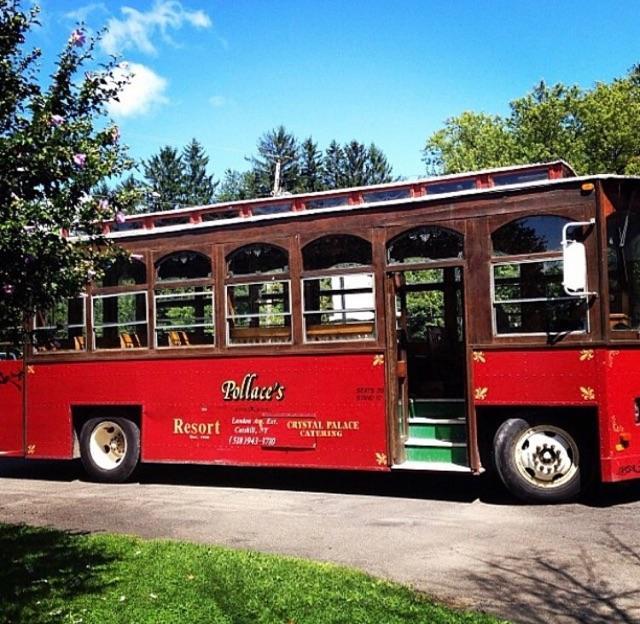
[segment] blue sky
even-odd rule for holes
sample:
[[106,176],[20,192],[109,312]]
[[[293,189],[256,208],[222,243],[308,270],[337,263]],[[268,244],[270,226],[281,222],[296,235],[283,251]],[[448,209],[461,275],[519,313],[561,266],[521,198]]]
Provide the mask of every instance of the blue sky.
[[113,115],[134,158],[146,158],[165,144],[181,147],[194,136],[205,146],[216,178],[227,168],[244,169],[260,135],[281,123],[301,139],[311,135],[323,149],[332,140],[374,142],[387,154],[396,174],[411,177],[425,174],[420,152],[427,137],[441,126],[444,120],[465,110],[506,113],[509,101],[526,93],[537,81],[576,83],[586,87],[621,76],[640,59],[640,8],[635,1],[488,1],[342,0],[149,0],[101,1],[42,0],[42,24],[33,41],[43,49],[45,59],[53,59],[79,18],[91,29],[110,27],[101,51],[121,54],[136,74],[133,86]]

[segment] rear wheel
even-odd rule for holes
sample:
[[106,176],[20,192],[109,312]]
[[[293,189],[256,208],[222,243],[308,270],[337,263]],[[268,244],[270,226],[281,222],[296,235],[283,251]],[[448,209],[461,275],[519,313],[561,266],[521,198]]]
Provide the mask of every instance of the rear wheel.
[[567,430],[555,425],[523,418],[515,418],[505,421],[498,429],[494,438],[494,458],[497,471],[506,488],[515,496],[526,502],[543,503],[565,502],[575,499],[581,492],[583,478],[580,463],[584,461],[584,451],[582,459],[576,438]]
[[88,475],[95,480],[105,482],[121,482],[125,480],[132,474],[138,463],[140,451],[140,434],[138,426],[133,422],[125,418],[98,418],[90,418],[82,427],[80,435],[80,453],[82,463]]

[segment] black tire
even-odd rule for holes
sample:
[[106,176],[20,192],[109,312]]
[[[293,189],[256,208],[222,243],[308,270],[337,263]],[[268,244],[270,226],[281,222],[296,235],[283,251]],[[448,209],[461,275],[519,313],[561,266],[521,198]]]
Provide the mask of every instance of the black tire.
[[532,418],[511,418],[502,423],[496,432],[493,445],[494,463],[497,473],[508,491],[520,500],[530,503],[550,503],[569,502],[578,497],[583,488],[583,475],[585,471],[580,466],[586,462],[586,449],[580,447],[575,436],[565,428]]
[[83,466],[89,477],[93,480],[101,482],[119,483],[124,481],[133,473],[139,461],[140,451],[140,432],[138,426],[129,419],[117,417],[96,417],[88,420],[82,427],[80,435],[80,455]]

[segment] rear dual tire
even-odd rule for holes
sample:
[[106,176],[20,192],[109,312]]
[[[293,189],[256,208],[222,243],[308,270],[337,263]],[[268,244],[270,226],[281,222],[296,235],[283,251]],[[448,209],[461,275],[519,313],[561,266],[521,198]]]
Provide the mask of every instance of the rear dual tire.
[[140,431],[135,422],[125,418],[116,417],[110,418],[99,417],[89,419],[82,427],[80,434],[80,451],[81,461],[85,470],[90,478],[95,481],[117,483],[125,481],[133,472],[137,466],[140,454]]
[[516,497],[523,501],[531,503],[549,503],[568,502],[577,498],[585,486],[586,460],[585,448],[580,449],[576,436],[567,429],[532,418],[512,418],[504,422],[497,430],[494,439],[494,462],[496,470],[506,488]]

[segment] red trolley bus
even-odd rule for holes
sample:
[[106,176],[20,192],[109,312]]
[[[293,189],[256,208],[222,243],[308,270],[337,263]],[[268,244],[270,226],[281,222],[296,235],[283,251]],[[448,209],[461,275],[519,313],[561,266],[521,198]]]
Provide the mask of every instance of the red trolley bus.
[[34,319],[34,344],[23,354],[0,348],[0,451],[4,457],[80,459],[91,477],[109,482],[127,479],[140,461],[375,470],[430,470],[478,473],[493,465],[507,488],[523,500],[549,502],[574,498],[592,478],[610,482],[640,477],[640,238],[640,180],[611,175],[580,177],[560,161],[362,188],[236,202],[134,216],[105,225],[106,234],[130,251],[130,260],[116,263],[100,282],[89,285],[85,293]]

